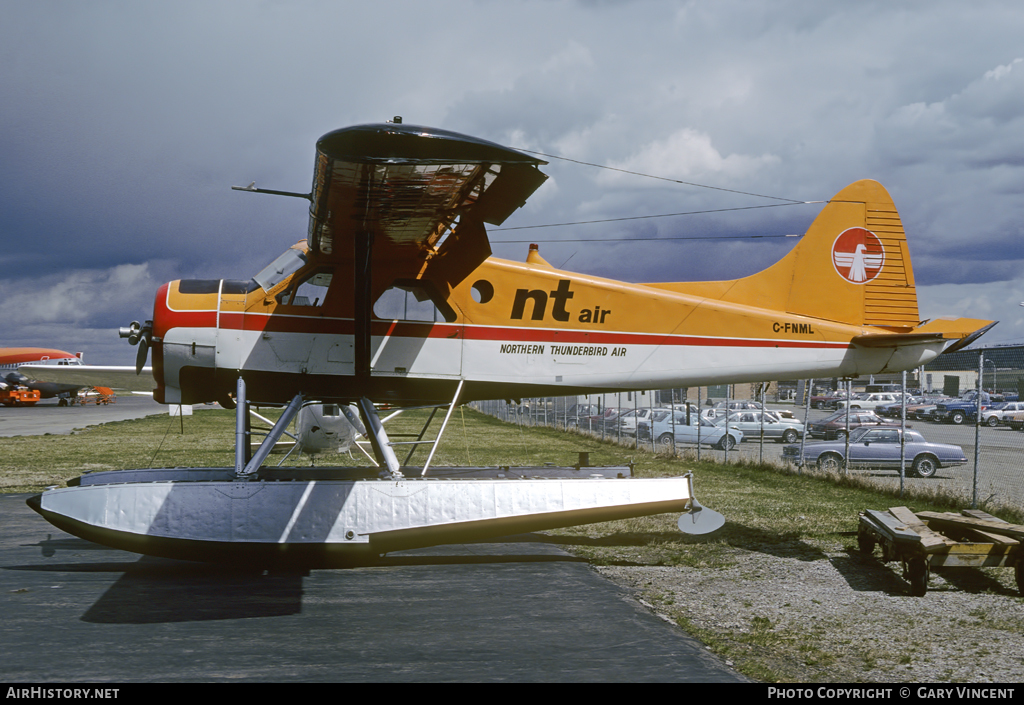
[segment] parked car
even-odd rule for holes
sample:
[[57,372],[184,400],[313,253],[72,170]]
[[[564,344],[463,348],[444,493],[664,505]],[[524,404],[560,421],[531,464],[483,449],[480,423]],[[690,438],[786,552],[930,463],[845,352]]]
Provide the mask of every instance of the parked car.
[[[904,407],[903,402],[897,394],[897,399],[894,403],[877,407],[875,410],[879,415],[889,418],[901,418],[902,411]],[[908,418],[909,416],[909,409],[914,406],[925,403],[923,397],[917,396],[909,396],[906,401],[906,407],[908,410]]]
[[627,411],[618,416],[615,423],[616,427],[616,434],[621,430],[622,435],[632,436],[636,436],[639,422],[649,419],[654,412],[660,409],[642,408]]
[[[849,440],[849,466],[899,469],[901,450],[901,428],[883,428],[861,427],[851,432]],[[966,464],[967,460],[962,448],[956,445],[927,442],[918,431],[908,429],[905,433],[905,459],[911,473],[923,478],[932,477],[939,468],[951,467]],[[837,470],[843,467],[847,442],[843,441],[805,443],[802,457],[800,445],[788,445],[783,450],[783,459],[796,464],[814,464],[820,469]]]
[[[968,422],[975,422],[978,413],[977,392],[969,392],[957,399],[938,404],[933,413],[933,420],[959,425]],[[991,404],[989,394],[982,392],[980,408],[983,413]]]
[[580,419],[579,425],[580,429],[599,433],[604,429],[606,433],[614,431],[616,420],[625,412],[630,411],[629,409],[613,407],[605,407],[600,413]]
[[564,423],[567,429],[574,429],[582,425],[585,429],[587,419],[592,416],[597,414],[597,404],[574,404],[567,410]]
[[1024,402],[1014,401],[1005,401],[993,404],[982,411],[982,423],[992,427],[1002,424],[1009,425],[1009,420],[1019,413],[1024,413]]
[[[765,438],[791,444],[804,435],[804,424],[795,420],[782,420],[772,412],[756,410],[745,410],[730,414],[727,422],[730,427],[737,428],[743,432],[744,439],[749,441],[760,438],[762,430]],[[721,425],[727,423],[724,417],[716,421],[716,425]]]
[[706,409],[702,412],[702,416],[712,419],[712,420],[725,417],[727,413],[740,410],[755,409],[760,410],[761,406],[760,402],[751,400],[735,400],[727,402],[716,402],[713,407]]
[[721,449],[732,448],[743,439],[743,432],[736,428],[717,425],[702,416],[691,415],[691,425],[686,425],[686,413],[678,410],[672,411],[665,409],[656,411],[651,421],[653,436],[662,447],[670,447],[674,444],[695,444],[699,441],[701,445],[710,445]]
[[818,409],[834,409],[837,402],[846,400],[846,395],[845,391],[833,391],[823,395],[816,395],[812,396],[810,402],[812,407]]
[[[846,436],[847,423],[846,418],[848,411],[842,408],[824,419],[809,424],[807,432],[810,436],[827,440],[836,439],[843,440]],[[851,431],[862,426],[878,426],[899,427],[898,423],[879,416],[873,411],[862,411],[850,410],[849,415],[849,427]]]
[[938,404],[948,402],[950,397],[932,397],[918,405],[908,406],[907,413],[908,419],[923,420],[933,420],[934,413]]
[[1017,412],[1005,420],[1005,423],[1013,429],[1024,430],[1024,412]]
[[847,402],[845,400],[837,403],[836,408],[841,409],[846,408],[847,403],[851,409],[877,409],[878,407],[900,402],[901,398],[899,394],[886,392],[884,393],[870,393],[858,395]]

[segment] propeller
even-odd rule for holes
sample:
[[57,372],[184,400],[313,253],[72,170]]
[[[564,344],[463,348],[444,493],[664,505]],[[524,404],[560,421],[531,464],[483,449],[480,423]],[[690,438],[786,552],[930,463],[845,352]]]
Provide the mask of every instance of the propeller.
[[153,320],[147,320],[143,326],[138,321],[134,321],[127,327],[123,327],[119,328],[119,337],[128,339],[130,344],[139,346],[136,358],[136,374],[141,374],[142,368],[145,366],[152,337]]

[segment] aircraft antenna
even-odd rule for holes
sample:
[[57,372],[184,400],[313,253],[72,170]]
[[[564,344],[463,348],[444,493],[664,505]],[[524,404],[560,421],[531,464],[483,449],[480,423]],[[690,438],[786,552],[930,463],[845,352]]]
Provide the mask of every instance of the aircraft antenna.
[[230,187],[233,190],[250,192],[301,198],[312,201],[312,193],[301,193],[257,188],[254,181],[245,187],[235,186]]
[[[773,208],[787,206],[825,203],[828,201],[795,201],[784,203],[742,207],[736,207],[664,214],[634,216],[584,221],[544,224],[503,228],[493,228],[488,231],[493,232],[575,225],[600,223],[691,215],[737,211],[754,209]],[[696,236],[694,237],[664,238],[646,238],[662,240],[675,239],[729,239],[729,236]],[[754,235],[752,236],[733,236],[733,239],[761,238],[772,237],[797,237],[801,235]],[[630,240],[641,240],[645,238],[628,238]],[[591,241],[609,241],[605,238]],[[503,242],[528,242],[524,241],[500,241]],[[576,239],[573,241],[588,241]]]

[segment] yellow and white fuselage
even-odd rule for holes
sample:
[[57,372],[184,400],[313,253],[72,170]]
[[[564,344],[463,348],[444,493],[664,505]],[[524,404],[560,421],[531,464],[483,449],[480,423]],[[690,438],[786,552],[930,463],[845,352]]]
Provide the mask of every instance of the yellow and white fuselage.
[[[843,190],[826,207],[799,244],[781,262],[749,278],[718,282],[633,284],[555,269],[532,247],[525,263],[488,257],[457,285],[431,279],[429,267],[418,277],[375,282],[369,381],[359,392],[381,402],[424,402],[450,399],[457,380],[465,380],[461,400],[567,394],[583,391],[658,388],[815,377],[848,377],[910,369],[930,361],[951,344],[985,327],[989,322],[964,319],[921,325],[907,244],[897,212],[885,190],[874,181],[860,181]],[[354,320],[344,267],[320,261],[303,242],[292,248],[303,259],[299,269],[265,289],[254,281],[173,281],[158,292],[154,316],[155,364],[159,398],[168,403],[211,401],[230,393],[239,374],[247,377],[254,400],[285,401],[298,390],[345,402],[358,395],[350,380],[356,375]],[[312,288],[321,296],[293,296],[296,284],[317,271],[328,285]]]

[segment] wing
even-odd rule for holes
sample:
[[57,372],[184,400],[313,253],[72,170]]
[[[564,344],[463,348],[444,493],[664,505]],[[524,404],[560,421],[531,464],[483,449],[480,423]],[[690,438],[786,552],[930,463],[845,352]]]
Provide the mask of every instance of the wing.
[[315,257],[345,262],[356,256],[354,242],[358,233],[372,237],[372,269],[384,271],[391,277],[415,277],[427,266],[446,270],[448,281],[455,284],[491,254],[483,224],[500,224],[525,201],[547,178],[537,167],[547,162],[490,142],[444,130],[397,123],[353,126],[328,133],[318,141],[308,242]]
[[152,392],[156,386],[151,367],[144,367],[141,374],[136,374],[136,367],[76,365],[23,365],[18,368],[20,373],[32,380],[90,387],[100,386],[120,390],[143,392]]

